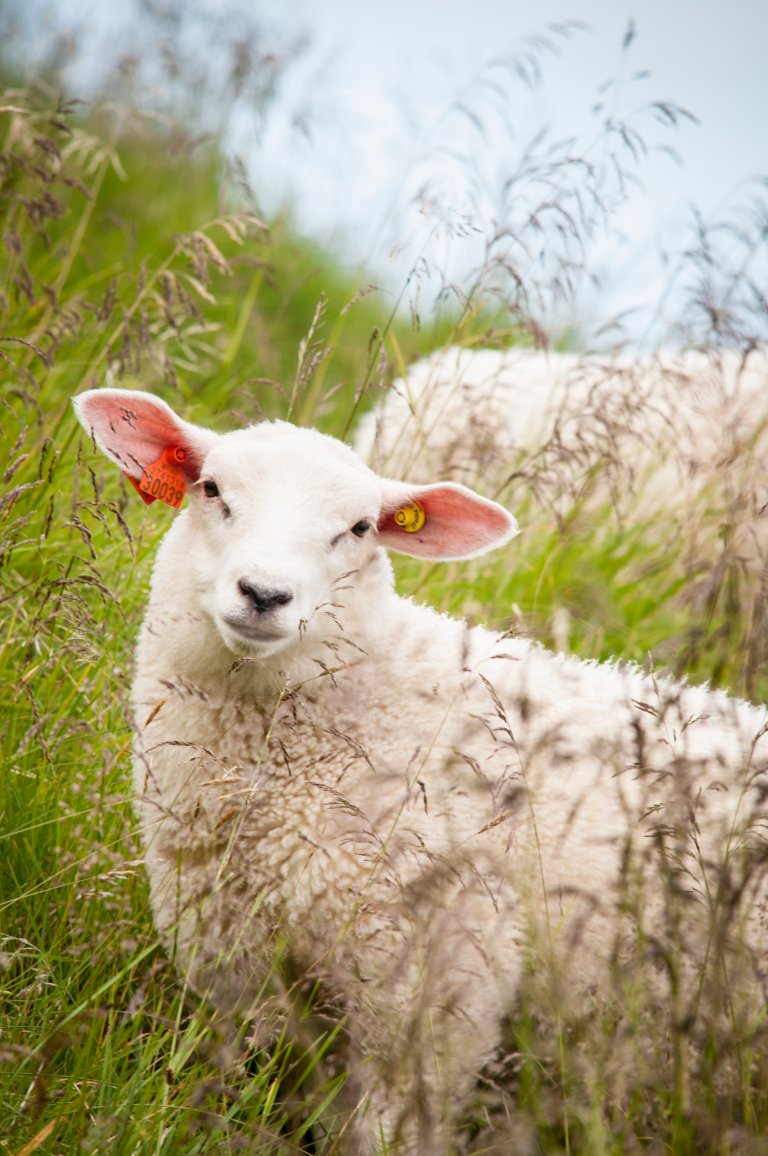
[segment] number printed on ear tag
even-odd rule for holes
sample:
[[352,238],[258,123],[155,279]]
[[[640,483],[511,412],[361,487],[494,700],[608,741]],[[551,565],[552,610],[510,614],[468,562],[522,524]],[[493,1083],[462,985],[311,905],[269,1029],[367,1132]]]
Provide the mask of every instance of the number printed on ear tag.
[[178,447],[170,447],[165,449],[158,459],[145,467],[142,477],[138,482],[129,476],[131,482],[147,505],[158,499],[174,508],[180,507],[186,492],[186,483],[181,465],[186,459],[186,451]]
[[407,533],[415,533],[422,529],[426,521],[426,514],[424,509],[418,501],[400,508],[394,515],[394,519],[396,524]]

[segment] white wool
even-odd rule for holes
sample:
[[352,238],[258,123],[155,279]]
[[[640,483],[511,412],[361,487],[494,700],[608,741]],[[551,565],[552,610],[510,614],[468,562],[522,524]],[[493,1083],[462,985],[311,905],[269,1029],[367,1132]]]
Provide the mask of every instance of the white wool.
[[754,555],[754,531],[766,542],[764,508],[768,499],[768,351],[667,352],[645,357],[599,357],[517,348],[502,350],[448,348],[414,364],[361,422],[354,441],[357,451],[377,470],[417,481],[441,475],[477,486],[490,495],[526,493],[560,517],[584,499],[594,509],[613,503],[623,515],[640,518],[661,508],[684,516],[695,508],[710,520],[715,536],[726,516],[742,523],[742,545]]
[[[469,553],[509,539],[514,523],[464,491],[403,488],[380,478],[334,440],[278,422],[219,437],[182,422],[148,395],[104,389],[78,398],[79,418],[110,458],[137,475],[162,443],[186,446],[190,502],[161,543],[138,647],[134,697],[137,731],[135,786],[155,918],[192,985],[224,1011],[256,1012],[262,1006],[279,945],[292,974],[317,979],[347,1025],[354,1120],[347,1150],[373,1153],[382,1134],[393,1150],[428,1155],[446,1150],[441,1127],[450,1129],[483,1066],[492,1059],[527,972],[561,977],[573,999],[601,980],[618,939],[619,882],[629,846],[635,844],[649,930],[660,912],[650,849],[663,842],[674,850],[686,888],[700,898],[687,909],[692,967],[703,966],[711,912],[702,897],[715,892],[723,857],[763,841],[767,712],[706,689],[660,681],[633,668],[565,659],[521,638],[498,637],[397,596],[383,542],[416,554],[427,540],[393,530],[386,511],[395,499],[424,501],[435,553],[454,531],[439,521],[442,502],[456,519],[467,515],[480,537],[467,538]],[[765,962],[765,879],[741,912],[743,937],[753,952],[744,983],[747,990]]]

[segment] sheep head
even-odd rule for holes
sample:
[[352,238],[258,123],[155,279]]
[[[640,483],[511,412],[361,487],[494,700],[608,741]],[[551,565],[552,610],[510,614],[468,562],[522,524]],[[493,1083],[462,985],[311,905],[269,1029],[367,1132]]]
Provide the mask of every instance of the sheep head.
[[187,492],[191,503],[184,515],[191,535],[185,564],[191,569],[197,602],[215,624],[224,643],[231,651],[267,657],[295,644],[322,620],[336,620],[383,546],[415,557],[437,560],[473,557],[507,541],[517,532],[516,520],[502,507],[463,486],[445,481],[419,487],[377,476],[346,445],[319,432],[276,421],[221,435],[180,419],[163,401],[145,392],[105,389],[86,392],[75,398],[76,415],[99,447],[129,478],[146,502],[158,498],[178,507]]

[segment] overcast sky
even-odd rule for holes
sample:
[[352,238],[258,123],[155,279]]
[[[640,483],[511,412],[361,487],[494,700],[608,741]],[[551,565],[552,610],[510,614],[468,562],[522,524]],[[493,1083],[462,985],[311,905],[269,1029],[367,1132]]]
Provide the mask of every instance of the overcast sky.
[[[256,177],[263,175],[278,196],[292,197],[301,221],[310,229],[335,236],[378,269],[388,268],[396,285],[418,252],[427,223],[410,204],[441,147],[489,154],[477,162],[488,183],[504,180],[503,158],[511,163],[538,129],[549,125],[554,140],[573,135],[582,149],[590,147],[607,110],[637,126],[650,150],[635,170],[640,182],[614,217],[608,234],[594,242],[589,259],[603,286],[588,306],[604,314],[643,307],[661,298],[668,275],[661,254],[674,252],[689,241],[692,203],[711,221],[746,194],[749,179],[768,175],[768,1],[748,0],[539,0],[535,5],[512,0],[391,0],[383,5],[343,0],[294,0],[290,19],[311,32],[314,45],[287,85],[286,100],[315,111],[307,138],[283,150],[284,130],[276,119],[263,150],[252,159]],[[493,59],[528,59],[530,39],[567,20],[588,25],[567,37],[548,33],[557,51],[540,49],[541,79],[532,90],[522,82],[505,87],[507,124],[502,127],[491,97],[475,82]],[[654,100],[671,100],[697,117],[673,129],[638,111]],[[484,124],[482,133],[448,110],[462,99]],[[461,207],[461,176],[443,167],[443,176]],[[458,239],[444,261],[469,261],[468,244]],[[631,22],[637,32],[627,52],[621,48]],[[279,24],[280,3],[265,7]],[[394,263],[388,256],[393,245],[402,246]],[[664,151],[669,146],[679,154],[679,165]]]
[[[711,221],[746,194],[749,180],[768,175],[768,0],[538,0],[534,5],[513,0],[291,0],[256,0],[249,6],[276,38],[306,32],[309,46],[284,75],[278,102],[259,141],[234,124],[232,146],[244,151],[255,187],[268,209],[289,201],[301,227],[338,247],[349,260],[363,263],[395,294],[421,254],[443,269],[458,270],[470,266],[500,210],[498,192],[533,138],[546,125],[552,142],[572,138],[573,148],[592,161],[606,162],[599,129],[608,115],[634,126],[648,152],[630,172],[640,180],[615,201],[609,229],[593,239],[587,258],[602,287],[589,297],[588,310],[603,314],[644,307],[661,298],[668,275],[660,257],[685,245],[693,203]],[[85,27],[130,9],[131,4],[105,6],[96,0],[59,0],[58,11],[74,14]],[[669,101],[695,115],[674,128],[644,110],[654,101]],[[529,76],[540,65],[539,82],[531,86],[508,70],[516,59]],[[565,33],[546,30],[569,20],[588,26]],[[631,24],[637,31],[627,51],[621,44]],[[462,221],[481,231],[460,237]],[[680,165],[669,158],[668,147],[679,153]]]
[[[638,31],[628,59],[630,71],[650,73],[641,84],[624,77],[623,99],[628,108],[647,99],[669,99],[693,112],[701,124],[671,138],[683,156],[684,170],[665,173],[666,194],[691,191],[707,211],[732,194],[745,177],[768,174],[768,3],[764,0],[559,0],[538,0],[534,5],[511,0],[388,0],[383,4],[352,0],[294,0],[290,7],[290,25],[311,33],[312,46],[287,87],[292,98],[311,95],[317,105],[311,148],[316,179],[301,198],[318,220],[339,215],[338,190],[367,194],[389,184],[394,175],[384,161],[397,161],[398,136],[409,154],[414,142],[404,137],[406,109],[428,130],[489,60],[519,53],[526,39],[571,20],[589,27],[562,44],[558,56],[542,53],[542,82],[527,101],[521,88],[517,130],[524,135],[527,123],[553,123],[565,131],[586,122],[600,85],[622,68],[621,41],[631,20]],[[278,0],[264,0],[260,6],[277,27],[286,24],[286,6]],[[280,171],[288,189],[302,190],[290,157]],[[325,118],[330,109],[343,118],[336,132]],[[659,218],[672,207],[659,188]]]

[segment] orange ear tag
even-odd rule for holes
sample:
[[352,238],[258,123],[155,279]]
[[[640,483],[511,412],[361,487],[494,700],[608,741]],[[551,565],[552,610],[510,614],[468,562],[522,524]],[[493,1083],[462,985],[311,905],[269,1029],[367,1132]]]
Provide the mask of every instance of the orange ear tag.
[[155,462],[146,466],[139,482],[130,475],[126,475],[145,503],[150,504],[156,500],[160,500],[176,509],[180,507],[186,491],[186,484],[181,465],[187,458],[186,451],[178,447],[167,447]]
[[394,514],[394,520],[398,527],[408,533],[415,533],[422,529],[426,521],[426,514],[424,508],[417,502],[403,507]]

